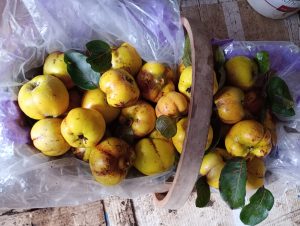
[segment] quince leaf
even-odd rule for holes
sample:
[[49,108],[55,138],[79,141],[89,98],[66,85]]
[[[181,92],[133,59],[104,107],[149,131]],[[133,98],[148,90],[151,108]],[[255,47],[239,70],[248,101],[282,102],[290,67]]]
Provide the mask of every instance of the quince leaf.
[[283,80],[277,76],[272,76],[269,80],[267,84],[267,95],[269,104],[271,108],[272,112],[283,117],[290,117],[295,115],[295,112],[293,108],[294,106],[294,102],[287,85],[284,80]]
[[260,187],[256,192],[250,199],[250,203],[242,208],[240,215],[240,219],[244,224],[249,225],[255,225],[261,222],[268,217],[268,212],[272,209],[274,202],[274,198],[271,192],[263,187]]
[[214,60],[216,69],[218,70],[222,68],[226,60],[225,57],[223,49],[219,46],[218,46],[214,48]]
[[219,188],[221,196],[225,202],[229,205],[231,209],[236,209],[240,207],[244,206],[245,201],[246,189],[246,180],[247,174],[246,161],[243,159],[238,158],[234,158],[227,161],[224,167],[221,172],[219,183]]
[[258,64],[259,68],[259,72],[262,74],[263,74],[267,73],[270,69],[270,65],[269,54],[267,51],[260,51],[256,53],[255,59]]
[[93,70],[92,71],[91,65],[86,62],[87,57],[84,55],[80,53],[73,50],[69,50],[64,53],[64,60],[67,65],[67,70],[71,77],[74,83],[79,87],[86,90],[96,89],[98,86],[99,81],[100,77],[100,73],[98,73]]
[[185,39],[184,47],[184,51],[182,59],[182,61],[185,67],[191,66],[192,64],[191,53],[191,49],[190,40],[188,36],[186,36]]
[[207,206],[210,200],[210,194],[211,196],[210,189],[210,188],[208,184],[207,183],[206,178],[205,176],[201,176],[196,183],[197,197],[195,202],[196,206],[197,207],[201,208]]
[[135,141],[135,136],[133,131],[131,127],[123,125],[116,125],[116,128],[114,130],[114,136],[115,136],[125,141],[129,144],[133,145]]
[[176,123],[175,120],[167,116],[163,115],[162,115],[158,117],[156,121],[156,129],[165,137],[169,139],[176,135],[177,129]]
[[86,44],[86,49],[87,47],[89,57],[87,59],[87,63],[89,63],[94,71],[103,73],[111,68],[112,64],[111,62],[112,58],[112,52],[110,47],[106,42],[99,40],[94,40],[92,41],[91,41]]

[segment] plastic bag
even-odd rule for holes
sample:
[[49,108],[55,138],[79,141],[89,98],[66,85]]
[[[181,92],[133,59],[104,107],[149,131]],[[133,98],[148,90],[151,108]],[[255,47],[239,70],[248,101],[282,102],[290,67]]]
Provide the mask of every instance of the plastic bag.
[[274,42],[258,41],[254,42],[225,40],[226,41],[214,41],[213,44],[221,45],[224,51],[226,59],[239,55],[243,55],[253,58],[258,51],[266,50],[270,55],[271,69],[276,71],[276,74],[286,82],[294,99],[296,116],[288,118],[280,118],[280,121],[276,125],[277,135],[278,139],[276,147],[274,147],[269,155],[265,159],[267,171],[268,170],[266,179],[268,184],[276,183],[277,185],[275,193],[282,194],[284,189],[289,188],[300,184],[300,101],[300,48],[292,43],[290,42]]
[[29,128],[24,127],[24,117],[15,104],[17,88],[35,72],[30,69],[41,66],[48,52],[71,49],[83,50],[87,42],[96,39],[101,39],[115,46],[123,41],[131,43],[145,61],[156,60],[171,65],[176,64],[182,55],[184,36],[180,20],[179,4],[176,0],[153,1],[143,0],[92,0],[88,1],[72,0],[54,0],[50,1],[42,0],[1,0],[0,5],[1,18],[0,31],[0,130],[1,137],[0,154],[0,208],[30,208],[75,205],[97,200],[109,195],[116,195],[124,197],[132,197],[147,193],[167,191],[169,187],[166,181],[173,172],[172,170],[163,174],[152,176],[139,176],[133,175],[119,185],[112,187],[104,187],[93,180],[88,164],[69,155],[59,158],[49,158],[38,152],[29,143],[28,132]]

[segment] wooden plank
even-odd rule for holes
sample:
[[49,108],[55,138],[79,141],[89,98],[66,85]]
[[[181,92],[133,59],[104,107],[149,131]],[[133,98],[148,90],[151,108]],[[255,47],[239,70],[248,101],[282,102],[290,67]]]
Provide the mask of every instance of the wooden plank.
[[72,207],[50,208],[40,209],[32,211],[26,211],[21,213],[7,212],[0,216],[0,226],[21,225],[30,225],[57,226],[61,225],[70,226],[80,226],[89,225],[93,226],[106,225],[102,201],[98,201],[89,204]]
[[[223,39],[228,37],[227,29],[226,26],[225,19],[222,6],[219,4],[197,4],[196,7],[188,7],[182,8],[182,14],[189,17],[199,17],[203,24],[206,26],[209,37],[210,38],[216,38]],[[212,20],[214,24],[212,25]]]
[[294,15],[286,19],[285,20],[285,25],[287,28],[290,40],[291,41],[295,43],[296,45],[300,46],[300,13],[295,15]]
[[120,197],[109,197],[111,198],[104,199],[105,211],[107,218],[108,225],[117,226],[130,226],[137,225],[136,223],[132,202],[132,200],[119,198]]
[[245,40],[245,36],[241,18],[239,6],[237,2],[235,1],[226,1],[221,4],[223,9],[223,13],[224,15],[228,33],[228,37],[233,38],[237,40]]
[[[271,41],[284,40],[289,40],[289,36],[287,28],[286,28],[284,20],[275,20],[264,17],[253,10],[249,4],[245,1],[239,1],[238,3],[244,32],[246,40],[267,40]],[[236,37],[231,37],[234,38]]]
[[195,200],[196,194],[192,193],[188,200],[183,207],[177,210],[172,210],[162,209],[157,207],[153,205],[152,199],[152,195],[149,195],[134,199],[133,201],[135,209],[135,213],[138,225],[149,226],[163,225],[165,226],[169,225],[176,226],[182,226],[205,225],[224,225],[232,226],[233,219],[230,208],[222,201],[218,193],[213,193],[210,206],[205,208],[196,208],[195,204]]

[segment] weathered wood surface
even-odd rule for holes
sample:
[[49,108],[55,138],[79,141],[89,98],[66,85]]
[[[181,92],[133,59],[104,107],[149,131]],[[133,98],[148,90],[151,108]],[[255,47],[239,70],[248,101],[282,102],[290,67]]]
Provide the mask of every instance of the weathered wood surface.
[[[196,208],[194,204],[195,200],[195,194],[192,194],[186,204],[180,209],[176,211],[172,211],[156,208],[152,202],[152,195],[148,195],[131,200],[122,199],[115,197],[109,198],[105,200],[79,206],[73,207],[52,208],[36,210],[0,210],[0,226],[5,225],[42,225],[40,226],[79,225],[143,225],[147,226],[170,225],[186,226],[209,225],[226,225],[230,226],[236,224],[237,220],[233,213],[221,199],[216,192],[212,197],[211,207],[200,209]],[[254,11],[250,7],[245,0],[182,0],[183,7],[182,10],[185,15],[194,15],[199,17],[202,22],[206,25],[211,38],[225,38],[229,37],[238,40],[281,40],[292,41],[300,46],[300,18],[299,14],[284,20],[273,20],[262,17]],[[300,225],[300,193],[299,188],[286,191],[280,198],[277,198],[273,208],[269,216],[261,225],[275,226],[281,226]],[[277,185],[275,184],[270,189],[276,189]]]

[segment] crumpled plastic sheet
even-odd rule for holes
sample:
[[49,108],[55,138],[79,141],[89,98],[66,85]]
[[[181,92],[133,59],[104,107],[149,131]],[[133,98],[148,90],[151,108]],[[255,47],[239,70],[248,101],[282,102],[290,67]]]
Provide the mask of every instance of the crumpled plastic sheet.
[[64,51],[69,49],[84,50],[86,42],[96,39],[101,39],[115,46],[123,42],[128,42],[135,47],[145,61],[154,60],[172,65],[178,63],[183,51],[184,35],[180,20],[180,12],[178,2],[174,0],[151,1],[145,0],[91,0],[87,1],[73,0],[0,0],[0,9],[0,117],[0,208],[35,208],[76,205],[98,200],[110,195],[115,195],[130,198],[148,193],[168,191],[169,185],[167,179],[174,174],[174,169],[159,175],[149,176],[144,176],[133,173],[119,185],[111,187],[104,187],[93,180],[88,164],[75,158],[70,154],[57,158],[50,158],[45,156],[32,147],[29,137],[29,129],[23,116],[16,104],[16,94],[19,86],[29,79],[36,72],[31,69],[41,67],[46,55],[53,51]]

